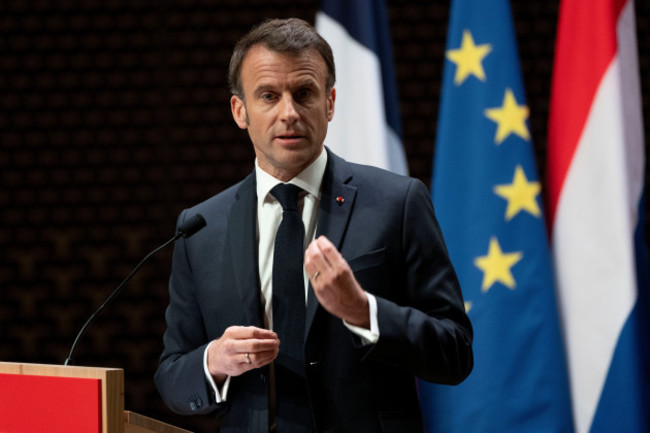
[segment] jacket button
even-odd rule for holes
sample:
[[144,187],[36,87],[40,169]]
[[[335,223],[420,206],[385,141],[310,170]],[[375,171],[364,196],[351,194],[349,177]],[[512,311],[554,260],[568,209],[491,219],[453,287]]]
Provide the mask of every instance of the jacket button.
[[190,401],[190,409],[194,412],[195,412],[202,407],[202,400],[201,398],[197,396],[196,397],[192,396],[194,397],[193,400]]

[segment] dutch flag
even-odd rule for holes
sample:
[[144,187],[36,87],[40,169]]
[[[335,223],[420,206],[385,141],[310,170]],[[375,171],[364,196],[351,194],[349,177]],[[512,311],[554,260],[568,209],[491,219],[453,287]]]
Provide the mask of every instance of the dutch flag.
[[568,359],[576,432],[648,432],[648,406],[643,394],[649,389],[647,324],[641,323],[648,319],[644,304],[648,296],[648,263],[643,238],[644,146],[633,0],[563,0],[561,4],[556,47],[549,124],[548,181],[553,251]]

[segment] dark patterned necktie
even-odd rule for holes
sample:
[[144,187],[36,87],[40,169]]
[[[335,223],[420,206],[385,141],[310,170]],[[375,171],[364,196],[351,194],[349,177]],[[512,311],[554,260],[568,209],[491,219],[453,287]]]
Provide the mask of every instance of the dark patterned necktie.
[[304,252],[303,248],[305,228],[298,211],[298,195],[303,189],[291,184],[280,184],[272,188],[271,193],[280,203],[283,209],[283,217],[275,237],[272,281],[273,327],[280,340],[280,350],[276,363],[303,377],[304,373],[305,294],[303,268]]

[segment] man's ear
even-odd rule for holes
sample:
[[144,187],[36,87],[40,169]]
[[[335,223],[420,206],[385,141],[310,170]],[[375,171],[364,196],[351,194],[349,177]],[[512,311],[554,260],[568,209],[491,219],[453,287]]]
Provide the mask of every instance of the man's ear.
[[336,95],[336,88],[331,88],[329,96],[328,94],[327,103],[327,115],[328,121],[331,121],[333,117],[334,113],[334,106]]
[[230,100],[231,104],[231,111],[234,119],[238,126],[242,129],[247,129],[248,124],[247,119],[246,107],[244,101],[236,95],[232,95]]

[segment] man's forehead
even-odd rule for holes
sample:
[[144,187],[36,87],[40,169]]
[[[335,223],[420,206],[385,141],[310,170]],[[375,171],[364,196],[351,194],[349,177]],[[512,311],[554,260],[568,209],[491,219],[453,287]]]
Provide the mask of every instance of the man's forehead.
[[314,62],[320,64],[326,68],[326,64],[320,53],[314,48],[308,48],[298,53],[277,51],[270,48],[265,45],[260,43],[250,47],[242,62],[242,69],[249,65],[250,65],[252,60],[257,61],[262,58],[273,59],[281,61],[294,62],[301,62],[310,63]]
[[325,62],[317,51],[313,49],[308,50],[296,55],[289,53],[284,53],[271,50],[262,45],[256,45],[251,48],[244,59],[242,65],[242,79],[247,82],[246,78],[252,79],[256,81],[275,78],[277,74],[281,74],[282,78],[292,78],[303,81],[315,80],[319,82],[326,79],[327,69]]

